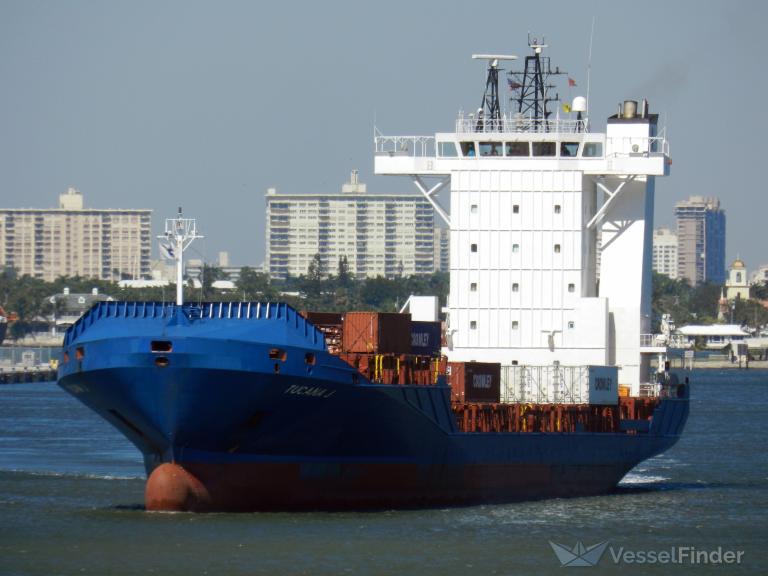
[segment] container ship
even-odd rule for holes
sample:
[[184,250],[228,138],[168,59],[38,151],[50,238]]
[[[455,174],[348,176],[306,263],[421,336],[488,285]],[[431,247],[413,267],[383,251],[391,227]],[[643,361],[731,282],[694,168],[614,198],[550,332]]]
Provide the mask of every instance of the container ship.
[[[635,465],[670,448],[680,437],[689,411],[689,383],[664,370],[664,342],[651,333],[651,246],[655,177],[670,173],[669,146],[646,101],[624,101],[603,133],[591,132],[586,99],[580,96],[553,111],[553,83],[562,72],[551,68],[542,43],[532,42],[522,65],[508,73],[512,109],[502,110],[499,88],[500,65],[516,57],[483,53],[474,57],[488,64],[482,107],[470,114],[459,113],[453,131],[426,136],[375,136],[375,173],[409,177],[450,229],[450,293],[446,307],[438,309],[435,298],[412,296],[404,313],[343,312],[338,314],[301,312],[282,302],[184,303],[181,291],[184,249],[197,237],[196,222],[182,215],[166,221],[166,234],[177,261],[177,302],[99,302],[66,332],[58,384],[120,430],[143,454],[147,475],[146,510],[226,511],[402,508],[508,502],[536,498],[584,496],[610,492]],[[441,206],[436,193],[448,186],[451,212]]]

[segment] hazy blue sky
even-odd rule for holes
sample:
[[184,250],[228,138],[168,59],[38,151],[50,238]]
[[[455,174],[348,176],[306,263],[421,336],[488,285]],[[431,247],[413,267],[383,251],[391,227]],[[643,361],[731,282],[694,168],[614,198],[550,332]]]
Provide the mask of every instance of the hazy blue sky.
[[727,213],[727,259],[740,254],[750,268],[768,262],[765,238],[768,199],[761,171],[765,162],[768,36],[766,3],[759,1],[505,1],[463,2],[441,1],[316,2],[70,1],[0,0],[0,204],[4,207],[53,207],[69,185],[81,189],[88,207],[152,208],[155,234],[180,203],[207,236],[196,248],[212,260],[219,250],[228,250],[235,264],[258,264],[264,259],[264,191],[271,186],[290,193],[336,192],[354,167],[373,192],[412,192],[414,186],[405,178],[373,177],[373,124],[387,134],[426,134],[451,130],[457,110],[478,108],[484,85],[484,67],[469,57],[474,52],[527,53],[526,34],[546,35],[551,59],[579,83],[572,96],[585,88],[590,22],[596,17],[592,68],[591,113],[594,130],[601,130],[621,99],[647,97],[668,128],[673,160],[673,176],[657,181],[656,224],[673,224],[673,203],[692,194],[719,196]]

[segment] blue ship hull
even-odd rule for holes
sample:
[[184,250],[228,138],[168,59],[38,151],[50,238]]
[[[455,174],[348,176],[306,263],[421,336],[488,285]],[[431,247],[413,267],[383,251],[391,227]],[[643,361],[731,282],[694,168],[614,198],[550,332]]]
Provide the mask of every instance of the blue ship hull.
[[682,397],[661,400],[647,431],[632,433],[461,433],[457,429],[448,386],[375,385],[367,381],[356,370],[326,350],[323,335],[287,305],[237,303],[179,307],[154,303],[104,303],[98,304],[67,332],[58,383],[121,431],[144,455],[148,477],[146,503],[149,509],[236,510],[410,507],[507,501],[549,497],[588,495],[609,492],[634,465],[671,447],[679,437],[688,415],[687,386]]

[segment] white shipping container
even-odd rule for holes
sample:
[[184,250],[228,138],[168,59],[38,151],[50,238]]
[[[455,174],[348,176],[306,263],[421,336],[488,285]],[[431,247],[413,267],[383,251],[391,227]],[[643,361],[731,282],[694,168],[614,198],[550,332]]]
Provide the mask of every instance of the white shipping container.
[[516,365],[512,366],[501,366],[501,402],[525,403],[616,405],[618,401],[618,369],[614,366],[563,366],[559,365],[539,366]]

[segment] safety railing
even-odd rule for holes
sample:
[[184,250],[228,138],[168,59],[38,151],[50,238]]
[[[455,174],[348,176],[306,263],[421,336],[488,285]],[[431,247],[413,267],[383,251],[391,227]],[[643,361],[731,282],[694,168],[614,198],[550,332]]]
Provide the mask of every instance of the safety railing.
[[529,133],[583,133],[588,132],[588,121],[583,119],[563,119],[559,118],[549,119],[540,119],[518,115],[504,115],[497,119],[486,118],[472,114],[466,115],[460,113],[456,121],[456,133],[516,133],[520,132]]
[[606,157],[610,158],[627,157],[670,156],[670,146],[665,136],[665,132],[663,129],[661,134],[653,137],[638,137],[634,136],[618,137],[606,137]]
[[675,334],[668,336],[661,334],[640,334],[640,347],[658,347],[681,348],[685,348],[689,347],[688,339],[686,336]]
[[375,137],[375,151],[376,155],[412,157],[435,157],[435,138],[432,136],[385,136],[377,133]]

